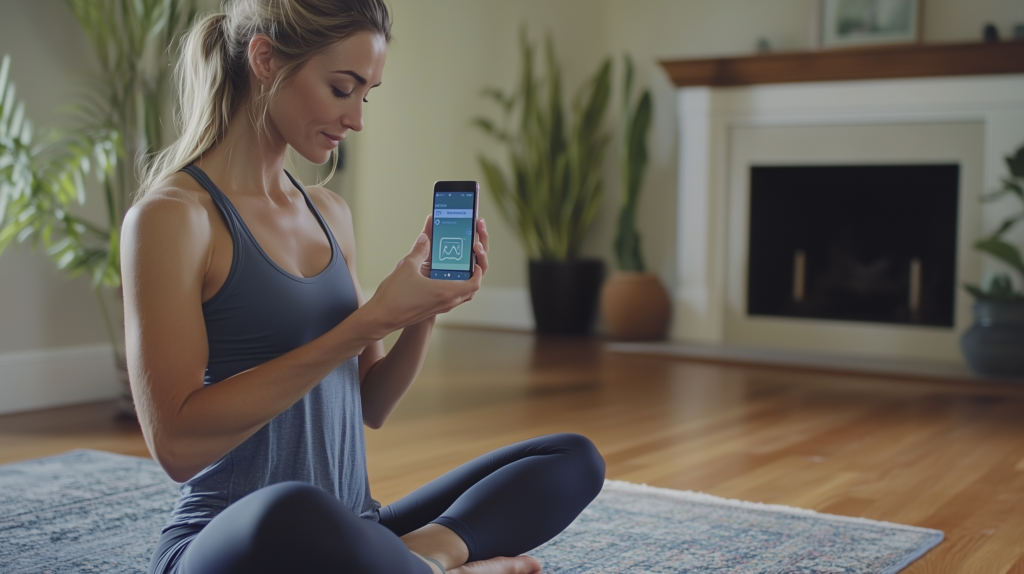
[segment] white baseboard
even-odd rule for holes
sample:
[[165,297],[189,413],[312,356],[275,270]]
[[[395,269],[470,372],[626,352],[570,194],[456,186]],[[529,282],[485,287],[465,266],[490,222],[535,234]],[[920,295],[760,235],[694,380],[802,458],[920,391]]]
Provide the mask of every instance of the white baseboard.
[[515,330],[533,330],[535,326],[528,288],[482,288],[475,296],[473,300],[460,306],[448,313],[438,316],[438,324],[497,328]]
[[117,398],[120,388],[110,345],[103,344],[0,354],[0,414],[40,409]]
[[731,344],[713,344],[668,341],[664,342],[608,343],[606,349],[613,352],[659,355],[709,361],[802,368],[816,370],[834,370],[877,375],[959,381],[1024,382],[1020,379],[984,376],[972,373],[968,367],[962,364],[887,357],[876,357],[761,347]]

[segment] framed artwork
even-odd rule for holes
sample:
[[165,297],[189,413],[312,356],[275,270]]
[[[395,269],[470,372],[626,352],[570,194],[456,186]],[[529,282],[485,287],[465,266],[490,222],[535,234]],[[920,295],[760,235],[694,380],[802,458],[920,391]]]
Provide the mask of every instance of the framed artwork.
[[921,5],[920,0],[819,0],[820,28],[820,44],[822,48],[833,48],[918,42],[920,37]]

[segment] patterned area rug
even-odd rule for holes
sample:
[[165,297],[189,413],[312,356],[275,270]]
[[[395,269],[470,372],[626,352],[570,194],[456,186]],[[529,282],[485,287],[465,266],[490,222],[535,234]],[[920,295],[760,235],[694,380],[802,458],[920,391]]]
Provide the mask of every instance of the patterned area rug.
[[[732,501],[701,494],[609,481],[596,501],[560,536],[531,553],[545,565],[545,574],[690,573],[789,573],[798,574],[895,573],[943,540],[940,531],[824,514],[793,508]],[[78,572],[129,573],[145,572],[160,529],[176,499],[178,489],[152,460],[80,449],[57,456],[0,466],[0,573],[52,574]]]
[[706,494],[665,489],[608,480],[597,500],[562,534],[530,554],[545,564],[545,572],[564,574],[670,573],[791,574],[892,574],[904,568],[944,539],[941,531],[870,520],[817,513],[810,510],[724,499]]

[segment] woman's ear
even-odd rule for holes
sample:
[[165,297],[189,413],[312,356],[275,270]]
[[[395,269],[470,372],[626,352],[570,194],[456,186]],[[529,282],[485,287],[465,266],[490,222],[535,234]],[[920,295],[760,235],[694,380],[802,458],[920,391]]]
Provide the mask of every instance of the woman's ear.
[[265,86],[269,89],[277,72],[277,64],[276,60],[273,56],[273,45],[270,39],[264,34],[257,34],[250,41],[248,48],[248,59],[250,68],[255,77],[257,83]]

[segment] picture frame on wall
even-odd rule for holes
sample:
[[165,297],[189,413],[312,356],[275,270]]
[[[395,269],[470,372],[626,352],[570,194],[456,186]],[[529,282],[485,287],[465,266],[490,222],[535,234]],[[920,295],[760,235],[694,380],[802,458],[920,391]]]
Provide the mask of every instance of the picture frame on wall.
[[921,37],[921,0],[819,0],[818,10],[820,17],[820,48],[838,48],[919,42]]

